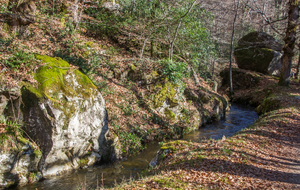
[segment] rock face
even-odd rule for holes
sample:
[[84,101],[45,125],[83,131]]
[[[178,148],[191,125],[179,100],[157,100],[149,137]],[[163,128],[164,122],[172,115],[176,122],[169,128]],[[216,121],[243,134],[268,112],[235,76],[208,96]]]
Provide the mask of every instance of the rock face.
[[58,174],[64,171],[93,164],[102,158],[106,158],[113,154],[107,138],[108,132],[107,114],[105,108],[105,102],[97,88],[93,84],[90,79],[79,71],[70,67],[68,63],[58,58],[52,58],[45,56],[37,56],[38,59],[47,64],[39,68],[36,75],[36,79],[40,83],[38,89],[28,85],[22,88],[22,100],[24,104],[22,108],[23,116],[26,127],[26,131],[39,146],[43,155],[41,163],[41,170],[44,177]]
[[276,41],[273,37],[265,33],[261,32],[251,32],[239,40],[238,46],[235,50],[234,54],[239,68],[249,70],[260,72],[264,74],[275,75],[280,75],[280,70],[282,66],[281,60],[282,54],[279,52],[282,51],[282,45]]

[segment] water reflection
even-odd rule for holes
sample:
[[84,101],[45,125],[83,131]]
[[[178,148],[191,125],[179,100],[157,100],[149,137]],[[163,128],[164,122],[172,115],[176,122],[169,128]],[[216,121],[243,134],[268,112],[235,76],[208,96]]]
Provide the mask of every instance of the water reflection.
[[230,110],[226,115],[226,119],[221,121],[210,124],[203,127],[199,130],[189,134],[185,135],[183,139],[198,142],[204,139],[208,139],[211,138],[215,139],[219,139],[223,137],[223,135],[227,137],[234,135],[237,132],[245,128],[254,122],[258,117],[257,113],[256,113],[252,107],[234,104],[232,104],[230,108]]
[[[120,183],[122,180],[129,179],[133,175],[137,175],[147,168],[149,163],[156,153],[159,148],[158,142],[148,145],[147,149],[137,156],[130,157],[125,161],[120,161],[110,165],[101,166],[97,166],[85,169],[73,171],[62,176],[55,177],[38,182],[18,189],[25,190],[66,190],[79,190],[82,185],[86,187],[86,189],[95,189],[96,187],[107,186],[112,186],[116,183]],[[226,114],[226,119],[203,127],[199,130],[189,134],[184,135],[183,139],[197,142],[203,139],[207,139],[211,138],[216,139],[220,139],[225,135],[226,137],[230,136],[253,123],[258,117],[253,108],[247,106],[232,104],[230,111]]]

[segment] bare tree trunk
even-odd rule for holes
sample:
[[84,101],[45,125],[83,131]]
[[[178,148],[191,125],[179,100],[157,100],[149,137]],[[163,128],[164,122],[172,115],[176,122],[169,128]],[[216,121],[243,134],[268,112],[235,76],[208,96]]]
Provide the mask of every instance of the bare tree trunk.
[[235,25],[238,13],[238,9],[240,1],[241,0],[238,0],[236,8],[236,11],[234,19],[232,31],[231,44],[230,60],[230,92],[232,95],[233,91],[232,75],[232,65],[233,49],[234,41]]
[[[300,74],[299,72],[300,68],[300,44],[298,44],[299,52],[298,64],[296,70],[297,68],[295,76],[296,79],[300,79],[299,73]],[[299,81],[300,83],[300,80]]]
[[292,62],[292,58],[294,55],[293,51],[295,46],[297,22],[299,17],[299,13],[298,0],[290,0],[289,3],[290,5],[288,15],[288,26],[286,31],[286,35],[284,39],[285,43],[285,45],[283,49],[284,52],[282,60],[282,67],[280,79],[278,85],[283,86],[288,86],[290,81],[290,74]]
[[144,41],[143,46],[141,51],[140,58],[141,60],[143,57],[143,55],[146,43],[148,39],[149,38],[145,38]]
[[[298,61],[297,70],[295,76],[296,79],[300,79],[299,75],[300,63],[300,54],[299,52],[299,57]],[[299,82],[300,82],[300,81],[299,80]]]
[[213,59],[212,67],[213,65],[212,70],[212,82],[214,80],[214,76],[215,68],[215,59]]

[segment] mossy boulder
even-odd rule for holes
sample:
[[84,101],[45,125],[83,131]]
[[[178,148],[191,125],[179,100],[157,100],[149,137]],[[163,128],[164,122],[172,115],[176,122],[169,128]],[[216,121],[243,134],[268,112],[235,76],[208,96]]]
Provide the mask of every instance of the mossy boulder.
[[271,49],[277,51],[282,51],[283,47],[279,42],[277,42],[275,38],[268,34],[267,33],[254,31],[249,33],[243,37],[238,41],[238,46],[243,47],[251,47],[264,48]]
[[281,54],[271,49],[253,47],[255,48],[249,47],[237,47],[234,52],[235,58],[239,68],[248,70],[255,71],[265,74],[270,74],[274,73],[274,75],[278,75],[278,72],[280,72],[281,64]]
[[235,48],[234,55],[239,68],[248,70],[255,71],[265,74],[274,75],[280,75],[280,70],[282,66],[281,59],[282,54],[278,51],[282,51],[282,46],[271,36],[265,33],[254,32],[250,33],[239,40],[238,44],[239,46]]
[[111,144],[107,143],[106,134],[108,133],[107,116],[105,106],[105,102],[97,88],[89,78],[85,75],[71,66],[65,61],[60,58],[55,58],[42,55],[36,55],[36,58],[42,62],[42,66],[36,71],[35,78],[38,83],[37,88],[29,84],[25,84],[21,89],[23,106],[21,108],[24,120],[26,133],[37,143],[41,150],[43,157],[41,164],[41,170],[44,177],[51,175],[56,175],[65,171],[83,166],[77,162],[82,158],[88,158],[90,154],[99,158],[91,160],[97,161],[103,156],[107,156]]
[[268,112],[275,110],[280,108],[280,101],[278,97],[274,96],[270,96],[270,97],[264,99],[263,102],[254,110],[260,115],[261,115]]

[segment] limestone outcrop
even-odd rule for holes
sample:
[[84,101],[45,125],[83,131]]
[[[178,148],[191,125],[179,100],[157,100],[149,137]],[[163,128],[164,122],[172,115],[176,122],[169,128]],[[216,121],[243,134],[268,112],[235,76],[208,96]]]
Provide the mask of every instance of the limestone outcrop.
[[255,71],[265,74],[272,75],[276,75],[276,76],[280,75],[280,70],[282,66],[281,60],[282,54],[280,53],[282,50],[282,45],[276,41],[273,37],[265,33],[261,32],[251,32],[239,40],[238,45],[235,49],[234,54],[239,68],[248,70]]

